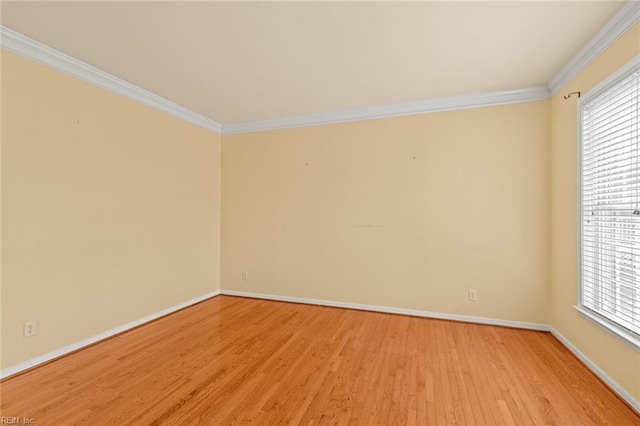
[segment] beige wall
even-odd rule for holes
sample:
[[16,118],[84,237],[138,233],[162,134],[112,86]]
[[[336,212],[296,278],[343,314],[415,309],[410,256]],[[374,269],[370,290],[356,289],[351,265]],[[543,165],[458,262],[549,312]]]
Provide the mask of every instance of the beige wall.
[[[519,104],[331,125],[223,136],[222,285],[224,289],[386,306],[547,324],[549,288],[549,101]],[[478,290],[478,301],[468,302],[467,289]],[[250,273],[248,281],[241,280],[242,270]]]
[[552,325],[626,390],[640,401],[640,353],[617,338],[612,336],[581,316],[573,307],[577,302],[577,136],[577,108],[575,99],[564,100],[562,95],[574,91],[580,91],[584,93],[640,52],[640,23],[628,32],[552,98],[552,160],[551,164],[552,246],[552,264],[551,311]]
[[2,60],[3,58],[2,51],[0,48],[0,368],[2,367],[3,357],[3,348],[2,339],[3,333],[2,329],[3,313],[2,305],[3,307],[2,274],[2,244],[2,195],[1,191],[2,185],[2,132],[2,85]]
[[[7,52],[2,52],[2,366],[6,367],[219,289],[220,136],[155,110]],[[28,320],[37,320],[38,336],[26,339],[22,337],[22,324]]]

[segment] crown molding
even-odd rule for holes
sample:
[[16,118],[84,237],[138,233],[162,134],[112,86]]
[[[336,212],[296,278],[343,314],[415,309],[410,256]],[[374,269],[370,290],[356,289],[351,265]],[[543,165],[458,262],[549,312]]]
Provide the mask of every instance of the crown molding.
[[10,29],[0,25],[0,47],[9,51],[107,90],[199,126],[220,134],[222,130],[222,125],[215,121],[166,99],[65,54]]
[[619,37],[640,20],[640,0],[628,0],[610,21],[545,85],[507,91],[472,94],[345,110],[236,123],[222,124],[132,84],[0,25],[0,47],[17,54],[128,98],[218,133],[230,134],[300,127],[402,116],[534,101],[546,99],[557,92],[616,41]]
[[588,43],[575,55],[566,64],[547,84],[552,95],[557,93],[561,89],[615,42],[621,36],[640,20],[640,1],[636,0],[629,0],[622,7]]
[[222,134],[229,134],[318,125],[393,117],[420,114],[425,113],[492,106],[533,101],[547,99],[550,94],[547,86],[543,85],[527,88],[507,91],[484,93],[429,99],[411,102],[392,104],[340,111],[254,121],[228,124],[223,125]]

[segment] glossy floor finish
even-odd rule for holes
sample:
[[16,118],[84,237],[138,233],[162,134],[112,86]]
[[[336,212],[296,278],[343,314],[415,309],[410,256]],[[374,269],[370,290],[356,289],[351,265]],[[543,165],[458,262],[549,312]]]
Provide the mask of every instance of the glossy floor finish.
[[33,418],[39,425],[153,425],[157,424],[178,425],[288,424],[429,425],[451,424],[466,425],[640,425],[640,418],[605,386],[548,333],[351,310],[223,296],[219,296],[1,383],[1,415]]

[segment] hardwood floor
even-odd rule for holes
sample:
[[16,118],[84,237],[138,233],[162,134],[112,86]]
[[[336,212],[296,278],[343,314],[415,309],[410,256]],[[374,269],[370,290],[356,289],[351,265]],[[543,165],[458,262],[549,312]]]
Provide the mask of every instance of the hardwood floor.
[[33,417],[37,425],[191,425],[279,424],[436,425],[640,425],[640,418],[607,388],[548,333],[378,313],[223,296],[219,296],[1,383],[1,416]]

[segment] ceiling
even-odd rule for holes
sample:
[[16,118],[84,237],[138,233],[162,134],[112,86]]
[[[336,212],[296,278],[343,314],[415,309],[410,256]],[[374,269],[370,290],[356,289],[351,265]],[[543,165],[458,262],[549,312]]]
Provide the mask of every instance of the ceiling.
[[128,2],[3,2],[1,6],[1,23],[7,27],[223,124],[335,111],[448,96],[517,89],[544,84],[623,6],[622,2],[600,1],[544,2],[540,1],[398,2]]

